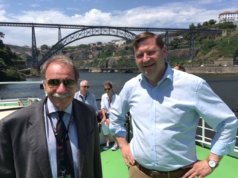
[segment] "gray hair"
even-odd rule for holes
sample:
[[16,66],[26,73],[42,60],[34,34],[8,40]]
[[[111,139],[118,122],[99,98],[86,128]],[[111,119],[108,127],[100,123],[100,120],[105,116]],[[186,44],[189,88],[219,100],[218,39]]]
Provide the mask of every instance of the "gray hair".
[[78,70],[71,59],[68,57],[64,55],[55,55],[53,56],[44,63],[41,67],[41,76],[44,80],[45,78],[45,74],[48,67],[51,63],[63,63],[72,67],[74,72],[75,80],[78,81],[79,77],[79,72]]

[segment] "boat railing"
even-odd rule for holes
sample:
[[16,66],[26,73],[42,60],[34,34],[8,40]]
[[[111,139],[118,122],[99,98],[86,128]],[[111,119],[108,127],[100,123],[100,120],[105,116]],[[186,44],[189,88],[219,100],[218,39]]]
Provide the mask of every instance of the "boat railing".
[[[215,132],[212,128],[207,125],[203,119],[200,119],[199,124],[197,128],[196,139],[196,143],[204,147],[211,147],[211,143],[212,139],[215,134]],[[133,135],[131,124],[131,118],[130,114],[127,114],[127,123],[126,121],[127,133],[128,133],[127,138],[128,142],[132,139]],[[228,154],[231,156],[238,158],[238,133],[236,136],[236,144],[234,149],[232,153]]]
[[[205,123],[205,121],[201,118],[199,123],[196,135],[196,142],[201,145],[204,146],[209,147],[211,146],[211,142],[214,135],[215,135],[215,131]],[[238,134],[236,134],[236,142],[235,147],[233,151],[230,155],[235,157],[238,158]]]

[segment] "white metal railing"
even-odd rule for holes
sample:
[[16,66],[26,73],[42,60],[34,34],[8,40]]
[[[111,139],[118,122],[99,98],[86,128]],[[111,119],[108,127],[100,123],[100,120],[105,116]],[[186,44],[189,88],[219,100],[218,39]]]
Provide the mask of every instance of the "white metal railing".
[[0,85],[13,84],[22,84],[20,85],[25,84],[41,84],[44,82],[40,81],[8,81],[4,82],[0,82]]
[[[196,142],[200,144],[205,146],[209,146],[209,147],[211,146],[211,142],[212,138],[207,134],[206,135],[206,131],[207,131],[211,132],[215,134],[215,131],[211,128],[206,126],[205,122],[202,118],[201,120],[201,124],[198,127],[198,129],[202,129],[201,130],[197,132],[196,137]],[[233,153],[230,154],[230,155],[235,157],[238,158],[238,135],[236,135],[236,143]],[[201,134],[198,133],[202,132],[201,133]]]

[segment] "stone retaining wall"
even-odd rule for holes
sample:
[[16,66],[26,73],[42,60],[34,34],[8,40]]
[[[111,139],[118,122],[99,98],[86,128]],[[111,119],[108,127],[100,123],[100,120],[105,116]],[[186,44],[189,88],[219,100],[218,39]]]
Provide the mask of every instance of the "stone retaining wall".
[[238,75],[238,66],[223,66],[225,67],[221,66],[211,67],[204,66],[202,67],[184,67],[186,68],[186,72],[191,73],[207,73],[216,74],[220,73],[231,74],[237,73]]

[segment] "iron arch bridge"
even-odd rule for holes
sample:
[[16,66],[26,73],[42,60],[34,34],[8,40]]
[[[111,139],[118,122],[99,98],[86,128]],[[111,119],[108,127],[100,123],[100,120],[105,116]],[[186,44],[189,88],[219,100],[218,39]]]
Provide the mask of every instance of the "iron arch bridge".
[[[217,36],[222,34],[222,30],[214,29],[198,29],[176,28],[168,28],[146,27],[123,27],[101,26],[80,25],[72,24],[56,24],[34,23],[9,22],[0,22],[0,27],[3,26],[11,28],[15,27],[18,28],[32,28],[32,55],[30,67],[40,68],[38,67],[51,56],[68,44],[80,39],[89,37],[94,36],[114,36],[123,38],[130,41],[130,40],[134,39],[135,35],[133,32],[139,32],[148,31],[160,34],[164,40],[167,47],[169,44],[169,40],[173,38],[177,34],[187,34],[189,42],[189,53],[190,59],[193,59],[195,54],[195,38],[202,35]],[[38,60],[36,41],[35,28],[51,28],[58,29],[58,41],[46,54],[41,60]],[[75,29],[79,31],[74,32],[63,38],[61,34],[61,29]]]
[[39,67],[40,66],[47,60],[67,45],[81,39],[94,36],[113,36],[122,38],[128,41],[132,41],[135,38],[136,34],[129,31],[123,28],[115,27],[88,27],[90,28],[85,28],[72,33],[67,36],[63,38],[54,45],[42,58],[38,63]]

